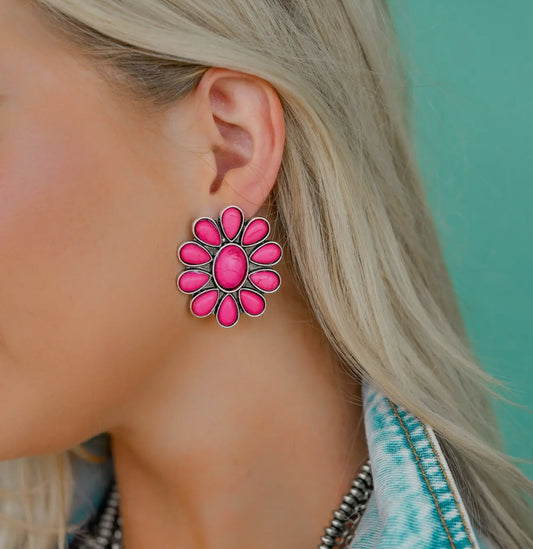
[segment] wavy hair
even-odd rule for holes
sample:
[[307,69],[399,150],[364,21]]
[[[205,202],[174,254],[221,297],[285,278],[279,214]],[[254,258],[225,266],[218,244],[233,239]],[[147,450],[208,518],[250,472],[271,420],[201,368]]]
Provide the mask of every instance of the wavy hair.
[[[489,397],[499,395],[500,383],[483,371],[469,341],[416,163],[410,121],[410,98],[404,64],[386,0],[31,0],[32,9],[91,61],[112,86],[147,108],[163,109],[192,91],[208,67],[219,66],[253,74],[270,82],[281,97],[286,126],[286,142],[278,177],[268,202],[274,238],[282,242],[302,294],[344,367],[354,376],[375,384],[382,392],[434,427],[475,527],[498,547],[509,549],[533,546],[533,517],[527,501],[533,485],[504,451]],[[80,446],[58,455],[21,458],[0,463],[0,537],[2,549],[65,547],[68,514],[72,501],[72,457],[84,449]]]

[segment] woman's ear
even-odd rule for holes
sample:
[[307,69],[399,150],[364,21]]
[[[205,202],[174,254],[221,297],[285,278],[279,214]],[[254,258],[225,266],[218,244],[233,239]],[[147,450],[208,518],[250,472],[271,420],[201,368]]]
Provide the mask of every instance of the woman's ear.
[[206,71],[196,89],[198,113],[202,113],[204,128],[208,135],[209,145],[216,167],[215,177],[209,182],[208,196],[201,192],[210,204],[209,211],[214,209],[213,201],[219,207],[234,204],[242,209],[246,217],[252,217],[266,200],[275,183],[281,162],[285,140],[285,126],[281,101],[276,91],[271,84],[261,78],[224,68],[212,67]]

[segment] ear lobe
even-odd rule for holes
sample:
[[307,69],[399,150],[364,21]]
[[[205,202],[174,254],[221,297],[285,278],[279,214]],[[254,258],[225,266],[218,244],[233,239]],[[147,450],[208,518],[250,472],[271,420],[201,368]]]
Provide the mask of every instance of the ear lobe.
[[205,85],[215,131],[210,134],[215,136],[211,148],[215,158],[217,173],[210,187],[210,192],[219,196],[217,202],[239,205],[247,217],[251,217],[264,202],[275,183],[282,157],[285,137],[285,127],[281,103],[276,91],[269,83],[258,77],[223,68],[211,68],[204,74],[201,84]]

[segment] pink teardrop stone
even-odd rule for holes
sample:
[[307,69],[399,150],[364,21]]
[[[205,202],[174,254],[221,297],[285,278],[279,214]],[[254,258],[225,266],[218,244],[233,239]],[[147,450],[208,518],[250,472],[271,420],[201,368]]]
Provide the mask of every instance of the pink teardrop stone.
[[217,318],[222,325],[226,327],[229,327],[236,323],[238,319],[238,310],[237,305],[232,295],[227,294],[222,300],[217,312]]
[[260,289],[266,292],[273,292],[279,287],[280,283],[280,278],[278,274],[273,271],[266,271],[257,271],[251,274],[250,278],[254,285],[255,285]]
[[218,290],[212,289],[214,290],[208,290],[198,295],[192,299],[191,304],[191,308],[195,315],[202,317],[209,315],[212,311],[216,303],[218,296]]
[[206,218],[202,218],[197,221],[194,226],[194,232],[197,237],[203,242],[209,245],[215,246],[219,246],[221,243],[221,237],[218,229],[212,221]]
[[272,264],[276,262],[280,259],[282,251],[280,246],[275,242],[267,242],[259,247],[251,256],[250,259],[255,262],[261,264]]
[[209,279],[209,274],[207,273],[192,271],[185,271],[179,276],[178,283],[179,288],[184,292],[187,293],[195,292],[205,285]]
[[251,316],[257,316],[263,312],[265,308],[265,302],[263,297],[256,293],[252,291],[246,290],[241,290],[239,293],[239,298],[244,310]]
[[258,242],[264,238],[268,234],[269,230],[269,226],[266,220],[262,218],[255,218],[247,225],[242,238],[242,245],[251,245]]
[[179,253],[180,260],[185,263],[191,265],[200,265],[208,262],[211,258],[210,254],[203,248],[197,244],[193,242],[188,242],[181,247]]
[[242,284],[247,274],[248,263],[247,258],[243,250],[238,245],[230,244],[222,248],[216,256],[214,264],[214,275],[219,286],[224,289],[230,291],[234,290]]
[[243,221],[243,217],[241,212],[238,208],[234,207],[229,207],[223,212],[221,220],[224,231],[227,236],[230,240],[234,238],[240,229]]

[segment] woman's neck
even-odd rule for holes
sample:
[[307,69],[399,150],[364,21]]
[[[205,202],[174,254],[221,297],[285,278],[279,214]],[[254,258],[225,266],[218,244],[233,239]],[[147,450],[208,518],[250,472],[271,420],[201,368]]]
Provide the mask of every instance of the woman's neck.
[[316,325],[305,317],[303,306],[280,291],[269,303],[269,309],[263,317],[239,320],[238,328],[223,329],[214,322],[194,319],[194,330],[177,336],[184,340],[177,354],[165,364],[154,364],[151,382],[131,398],[115,428],[110,429],[116,477],[120,494],[125,548],[170,547],[196,549],[233,549],[243,547],[288,549],[317,546],[326,526],[367,454],[361,406],[360,386],[339,367],[329,345]]

